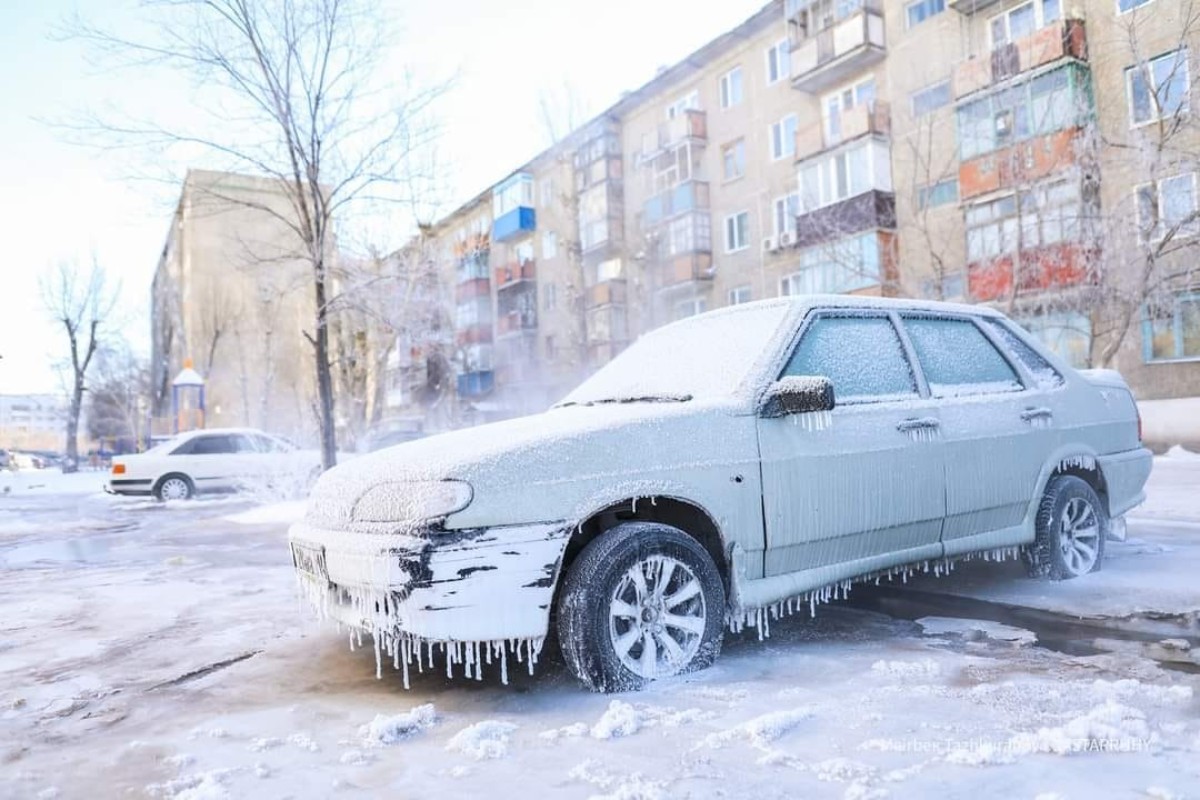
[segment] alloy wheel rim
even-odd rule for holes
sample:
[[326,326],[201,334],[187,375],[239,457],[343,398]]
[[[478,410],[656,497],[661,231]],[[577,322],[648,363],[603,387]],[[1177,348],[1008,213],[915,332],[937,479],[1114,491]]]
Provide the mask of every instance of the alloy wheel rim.
[[702,587],[697,576],[686,564],[667,556],[652,555],[635,562],[618,580],[609,605],[610,642],[621,664],[641,678],[650,679],[675,674],[688,665],[699,651],[707,624],[707,611]]
[[187,484],[182,479],[172,478],[164,482],[161,491],[162,496],[166,499],[183,499],[187,497],[188,491]]
[[1073,575],[1080,575],[1089,572],[1098,560],[1101,530],[1099,517],[1091,502],[1082,498],[1072,498],[1063,509],[1060,521],[1061,525],[1060,548],[1064,563]]

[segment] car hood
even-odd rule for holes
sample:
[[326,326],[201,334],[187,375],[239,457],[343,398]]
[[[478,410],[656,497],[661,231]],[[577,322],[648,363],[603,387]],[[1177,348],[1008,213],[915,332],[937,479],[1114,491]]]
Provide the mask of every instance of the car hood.
[[[539,414],[440,434],[363,455],[326,473],[313,491],[313,504],[324,504],[320,515],[348,518],[350,507],[366,490],[382,482],[455,479],[471,483],[475,496],[469,508],[447,520],[456,527],[537,521],[569,518],[577,504],[581,485],[601,486],[629,482],[633,476],[667,475],[685,466],[727,460],[733,450],[726,427],[738,414],[732,404],[685,402],[608,404],[559,408]],[[575,484],[574,492],[561,491],[566,484]],[[568,494],[576,496],[576,503],[563,498]]]

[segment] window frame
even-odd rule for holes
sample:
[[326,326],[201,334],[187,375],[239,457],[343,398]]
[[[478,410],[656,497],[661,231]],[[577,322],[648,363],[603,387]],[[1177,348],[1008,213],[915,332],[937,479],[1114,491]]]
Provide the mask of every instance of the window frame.
[[[728,110],[740,105],[744,102],[745,88],[741,65],[739,64],[720,75],[718,82],[718,93],[719,107],[723,110]],[[734,78],[735,74],[737,79],[736,84],[738,89],[736,99],[734,95]]]
[[1153,357],[1153,330],[1148,305],[1143,305],[1141,312],[1142,351],[1143,363],[1147,365],[1190,363],[1200,362],[1200,353],[1193,355],[1181,355],[1183,334],[1180,322],[1182,314],[1180,308],[1183,303],[1194,303],[1200,306],[1200,290],[1186,290],[1171,294],[1171,331],[1176,355],[1165,357]]
[[[733,287],[727,292],[727,304],[731,306],[739,305],[754,301],[753,300],[752,286],[748,283]],[[745,295],[744,299],[736,299],[744,293]]]
[[[910,110],[913,119],[921,119],[954,104],[952,82],[950,78],[945,78],[923,86],[909,94]],[[917,96],[928,95],[943,87],[946,91],[946,101],[922,111],[917,111]]]
[[[911,30],[938,15],[946,11],[946,0],[911,0],[905,4],[904,9],[905,31]],[[926,6],[935,5],[940,3],[940,8],[927,14],[924,18],[914,23],[912,22],[910,10],[918,6]]]
[[[1192,214],[1197,216],[1191,224],[1191,229],[1183,225],[1174,233],[1175,238],[1189,238],[1200,234],[1200,170],[1189,173],[1185,172],[1160,178],[1154,181],[1137,184],[1133,187],[1134,205],[1134,217],[1137,228],[1137,237],[1140,244],[1148,244],[1161,241],[1165,238],[1163,206],[1163,183],[1191,176]],[[1154,217],[1154,227],[1148,238],[1142,218],[1141,193],[1148,188],[1153,189]]]
[[[1059,0],[1059,10],[1057,18],[1048,23],[1044,19],[1046,0],[1026,0],[1026,1],[1001,11],[989,17],[986,26],[990,48],[992,51],[1003,45],[1012,44],[1014,40],[1011,33],[1011,13],[1031,5],[1034,13],[1034,25],[1033,32],[1039,31],[1051,23],[1064,21],[1064,13],[1061,0]],[[998,44],[994,38],[994,21],[1004,18],[1005,28],[1005,41]]]
[[[777,161],[788,158],[794,158],[796,153],[796,146],[795,142],[799,121],[798,116],[795,112],[787,114],[769,126],[769,151],[772,161]],[[786,134],[789,121],[792,127],[791,135]],[[776,146],[778,142],[780,148],[777,153]]]
[[[764,54],[765,64],[766,85],[771,86],[786,80],[790,77],[790,41],[785,37],[766,49]],[[773,78],[771,77],[772,65],[772,57],[774,57],[774,64],[777,75]],[[781,57],[780,53],[787,54]]]
[[1122,0],[1115,0],[1116,12],[1118,16],[1131,13],[1149,4],[1154,0],[1142,0],[1129,8],[1123,9],[1121,8]]
[[[745,178],[747,166],[746,159],[746,144],[745,137],[741,137],[721,146],[722,183],[728,183]],[[726,153],[734,153],[734,158],[733,162],[736,167],[740,164],[740,171],[731,176],[726,173]],[[740,160],[736,155],[740,151]]]
[[[723,229],[723,237],[724,253],[729,254],[741,252],[748,249],[751,238],[750,231],[750,217],[749,210],[742,210],[732,214],[726,215],[724,219]],[[746,219],[744,240],[738,247],[731,247],[731,231],[736,232],[737,228],[737,220],[744,216]],[[730,223],[733,223],[733,228],[730,227]]]
[[[1191,113],[1190,93],[1191,89],[1191,67],[1189,49],[1186,45],[1146,59],[1141,63],[1136,63],[1124,69],[1124,77],[1126,100],[1131,130],[1135,130],[1174,116],[1183,116]],[[1137,121],[1135,111],[1133,85],[1134,76],[1140,74],[1153,84],[1147,87],[1152,98],[1159,94],[1159,87],[1154,84],[1154,63],[1170,57],[1178,61],[1180,52],[1183,54],[1182,61],[1184,82],[1183,91],[1183,103],[1178,111],[1168,114],[1162,113],[1162,108],[1156,109],[1152,107],[1150,116],[1144,120]],[[1142,63],[1145,63],[1146,71],[1142,72]]]

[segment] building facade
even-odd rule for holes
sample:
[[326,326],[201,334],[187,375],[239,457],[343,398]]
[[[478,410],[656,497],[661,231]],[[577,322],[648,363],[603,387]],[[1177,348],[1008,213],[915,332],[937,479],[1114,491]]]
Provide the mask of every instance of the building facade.
[[[66,423],[69,403],[65,395],[40,394],[0,394],[0,447],[17,450],[27,449],[31,450],[62,451],[66,437]],[[86,432],[86,420],[81,419],[79,431]]]
[[1008,312],[1075,365],[1118,367],[1142,399],[1200,397],[1200,187],[1200,124],[1191,116],[1191,76],[1200,40],[1200,17],[1182,0],[777,0],[653,79],[436,226],[447,237],[457,290],[457,394],[501,417],[538,409],[645,331],[671,320],[730,304],[788,294],[859,293],[923,297],[992,304]]

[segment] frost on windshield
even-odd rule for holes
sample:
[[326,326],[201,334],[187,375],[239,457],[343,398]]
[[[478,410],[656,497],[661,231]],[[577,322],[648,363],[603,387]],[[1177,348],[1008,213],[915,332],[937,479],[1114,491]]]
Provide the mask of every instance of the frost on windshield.
[[915,397],[918,393],[916,383],[904,354],[900,340],[889,319],[881,316],[818,317],[808,328],[785,368],[785,376],[824,376],[832,382],[836,402],[869,397]]
[[639,400],[678,400],[685,397],[707,400],[734,396],[749,371],[769,348],[791,308],[787,303],[764,303],[744,308],[731,308],[674,323],[648,333],[567,396],[560,405]]

